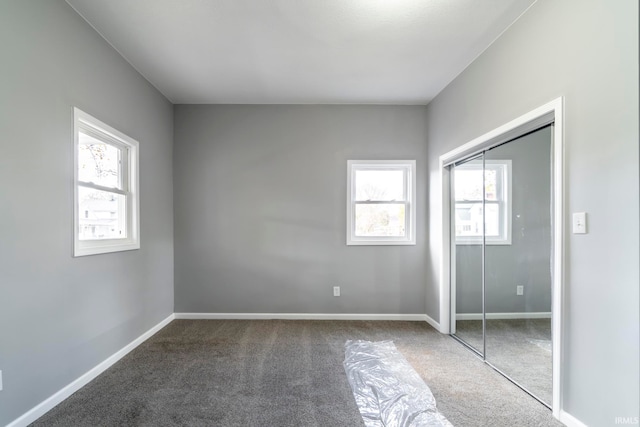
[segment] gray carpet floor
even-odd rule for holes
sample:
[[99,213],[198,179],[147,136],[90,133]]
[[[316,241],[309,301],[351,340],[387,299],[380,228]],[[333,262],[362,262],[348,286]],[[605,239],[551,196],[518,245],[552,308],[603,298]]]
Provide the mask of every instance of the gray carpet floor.
[[[486,352],[486,359],[493,365],[546,403],[551,404],[552,400],[552,362],[551,339],[551,319],[517,319],[503,320],[493,319],[487,321],[486,331],[487,335]],[[472,343],[482,342],[482,320],[477,320],[456,321],[457,336],[465,340],[469,339]]]
[[423,322],[237,320],[175,320],[102,374],[35,422],[35,426],[361,426],[362,421],[343,368],[344,342],[348,339],[393,340],[398,349],[431,388],[441,412],[456,426],[561,426],[552,416],[550,411],[492,369],[452,338],[438,333]]

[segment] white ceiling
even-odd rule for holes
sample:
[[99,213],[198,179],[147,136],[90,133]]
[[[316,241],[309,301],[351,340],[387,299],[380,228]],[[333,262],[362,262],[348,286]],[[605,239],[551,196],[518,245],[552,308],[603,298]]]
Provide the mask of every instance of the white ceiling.
[[66,0],[69,4],[144,76],[173,103],[262,104],[310,103],[315,104],[426,104],[480,54],[536,0],[105,0]]

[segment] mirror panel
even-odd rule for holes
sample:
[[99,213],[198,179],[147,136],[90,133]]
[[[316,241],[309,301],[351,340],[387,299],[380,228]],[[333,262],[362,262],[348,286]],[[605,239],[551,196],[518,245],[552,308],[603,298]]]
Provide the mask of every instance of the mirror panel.
[[483,205],[482,201],[483,189],[483,155],[462,163],[454,165],[452,169],[451,191],[452,195],[452,240],[453,246],[452,261],[452,280],[456,295],[452,295],[453,329],[456,336],[481,354],[484,354],[483,300],[483,285],[482,281],[483,261],[482,245],[483,237]]
[[486,199],[494,198],[496,207],[491,216],[486,208],[487,230],[500,229],[499,239],[492,241],[488,235],[485,247],[485,301],[486,319],[485,330],[486,360],[540,400],[551,406],[552,400],[551,306],[552,285],[551,274],[552,239],[551,214],[552,210],[551,125],[485,152],[485,167],[487,172],[493,170],[498,175],[493,189],[486,186],[487,191],[494,191]]

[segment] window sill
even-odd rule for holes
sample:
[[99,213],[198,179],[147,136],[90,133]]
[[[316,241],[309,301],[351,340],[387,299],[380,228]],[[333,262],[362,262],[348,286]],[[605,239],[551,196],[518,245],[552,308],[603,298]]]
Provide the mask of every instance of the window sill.
[[140,241],[128,239],[124,240],[77,241],[74,248],[74,257],[77,257],[125,251],[136,250],[140,248]]
[[[456,240],[455,243],[456,245],[467,246],[483,246],[483,241],[481,240]],[[511,240],[500,240],[494,241],[488,240],[484,242],[486,246],[496,245],[494,246],[507,246],[512,245]]]
[[346,241],[348,246],[387,246],[394,245],[399,246],[416,245],[415,240],[354,240],[350,240]]

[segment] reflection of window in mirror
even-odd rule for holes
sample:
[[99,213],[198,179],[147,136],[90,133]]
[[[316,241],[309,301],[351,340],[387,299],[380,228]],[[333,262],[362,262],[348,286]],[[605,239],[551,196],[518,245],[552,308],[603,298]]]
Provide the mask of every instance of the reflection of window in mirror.
[[[484,222],[485,240],[487,244],[511,244],[511,160],[492,160],[484,160],[484,175],[483,171],[483,162],[479,160],[471,161],[454,167],[455,221],[455,228],[456,244],[481,244],[483,232],[483,216]],[[483,208],[483,193],[484,195],[484,211]]]

